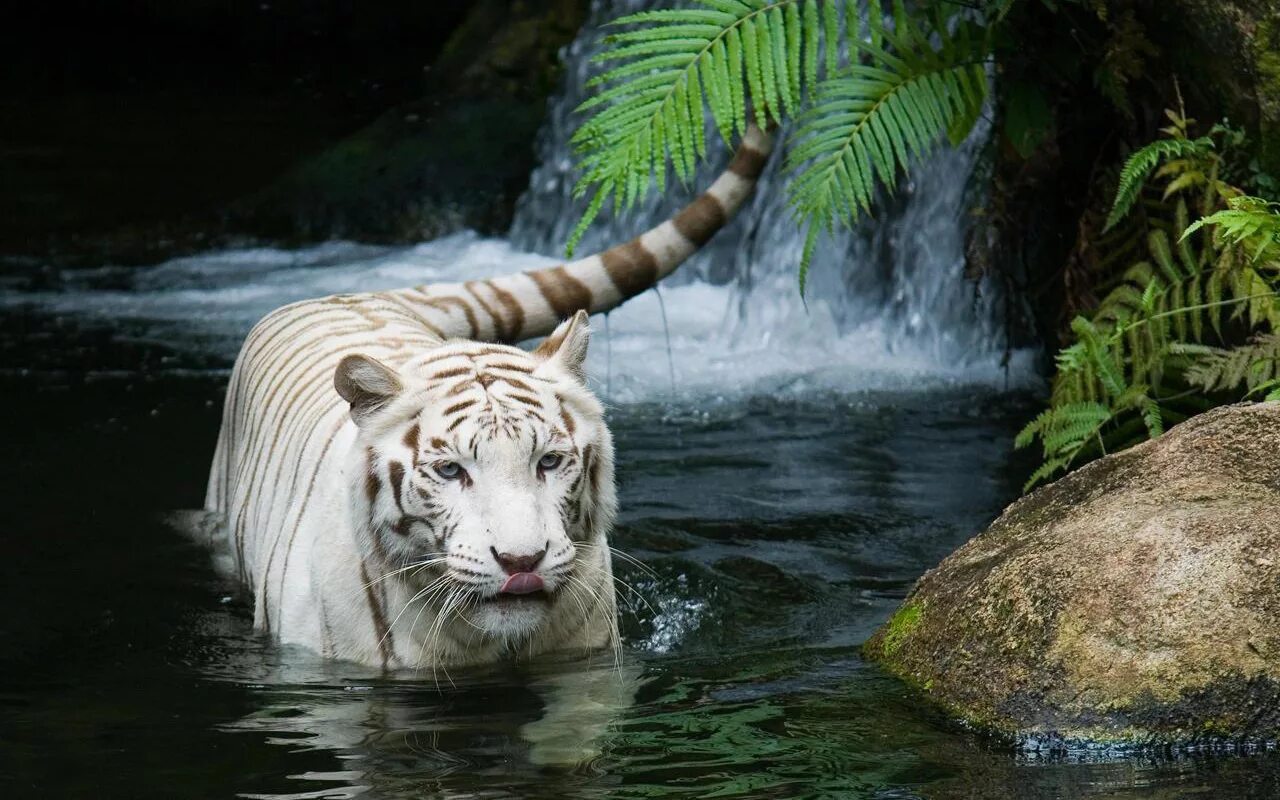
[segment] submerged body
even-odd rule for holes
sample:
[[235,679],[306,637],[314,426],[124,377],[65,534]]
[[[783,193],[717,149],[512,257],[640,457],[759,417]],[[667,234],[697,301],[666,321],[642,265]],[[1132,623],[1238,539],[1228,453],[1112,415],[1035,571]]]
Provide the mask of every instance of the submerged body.
[[[257,627],[332,657],[391,667],[450,666],[559,649],[616,646],[618,633],[607,535],[615,514],[612,443],[598,402],[587,388],[582,372],[588,337],[585,312],[604,311],[654,285],[725,224],[755,183],[770,147],[768,136],[752,128],[726,173],[680,214],[631,242],[563,266],[477,282],[323,298],[289,305],[268,315],[250,332],[233,370],[205,505],[223,518],[238,578],[253,592]],[[551,334],[533,353],[500,343]]]

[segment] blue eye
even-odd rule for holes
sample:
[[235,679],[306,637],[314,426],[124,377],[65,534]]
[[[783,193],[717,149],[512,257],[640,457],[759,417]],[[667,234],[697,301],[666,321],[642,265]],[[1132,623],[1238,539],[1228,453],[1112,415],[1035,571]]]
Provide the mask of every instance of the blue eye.
[[554,453],[549,453],[542,456],[538,463],[539,470],[548,471],[553,470],[561,464],[563,458],[560,454]]
[[451,480],[461,477],[465,472],[457,462],[442,462],[434,465],[434,470],[440,477]]

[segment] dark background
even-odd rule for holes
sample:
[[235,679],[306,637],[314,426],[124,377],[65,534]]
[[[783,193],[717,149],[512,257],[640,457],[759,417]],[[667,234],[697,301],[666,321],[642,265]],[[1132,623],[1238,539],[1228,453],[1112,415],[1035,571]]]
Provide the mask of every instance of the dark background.
[[[175,254],[248,239],[292,243],[342,236],[391,241],[417,240],[444,232],[432,221],[393,219],[379,204],[394,208],[403,195],[447,183],[481,198],[441,198],[463,212],[443,225],[501,229],[532,162],[532,143],[547,93],[555,83],[556,52],[580,27],[586,3],[504,0],[461,2],[318,0],[80,0],[76,2],[11,3],[0,14],[0,253],[5,272],[27,275],[39,267],[153,262]],[[454,127],[439,113],[507,119],[512,130],[482,144],[504,162],[496,174],[434,175],[469,159],[432,157],[454,145],[442,144],[438,133]]]

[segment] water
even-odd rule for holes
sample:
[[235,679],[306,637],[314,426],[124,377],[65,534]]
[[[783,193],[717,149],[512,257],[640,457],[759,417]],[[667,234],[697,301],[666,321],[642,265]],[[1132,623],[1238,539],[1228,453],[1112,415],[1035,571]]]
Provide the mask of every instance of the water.
[[[617,438],[622,515],[612,541],[646,566],[622,562],[625,657],[439,674],[383,675],[273,644],[252,631],[251,612],[235,590],[216,581],[205,553],[165,527],[161,514],[201,503],[229,364],[252,321],[280,303],[321,294],[481,276],[549,263],[572,219],[563,198],[566,115],[593,44],[586,37],[570,48],[565,95],[553,103],[539,168],[510,240],[485,240],[467,232],[407,249],[333,243],[295,251],[255,249],[209,253],[144,270],[116,267],[47,273],[38,284],[13,282],[0,297],[0,431],[9,457],[0,462],[7,526],[0,545],[0,713],[0,775],[5,797],[534,798],[770,797],[907,798],[1259,798],[1280,796],[1280,759],[1270,753],[1244,758],[1179,756],[1081,764],[1019,752],[946,722],[900,684],[859,659],[858,645],[890,614],[916,577],[981,528],[1015,497],[1030,464],[1010,451],[1011,436],[1036,407],[1027,353],[1002,366],[1005,345],[993,291],[960,280],[965,185],[984,131],[958,153],[942,154],[889,205],[879,223],[825,245],[806,311],[793,292],[796,236],[779,198],[776,173],[739,222],[658,296],[650,292],[595,326],[590,372]],[[627,219],[602,221],[587,243],[624,238],[665,213],[673,195]]]
[[[872,390],[713,402],[632,402],[614,408],[623,517],[613,539],[654,573],[621,563],[619,572],[646,600],[627,603],[625,677],[642,681],[633,703],[565,704],[564,692],[609,700],[614,673],[608,661],[560,663],[449,676],[379,674],[272,644],[253,632],[249,608],[212,575],[206,554],[166,529],[154,513],[199,504],[216,429],[226,361],[185,342],[147,343],[123,320],[108,329],[82,317],[31,310],[3,317],[0,384],[8,400],[0,430],[10,455],[3,463],[8,533],[0,542],[0,667],[0,773],[7,797],[457,797],[584,798],[627,797],[1080,798],[1271,797],[1280,786],[1280,766],[1272,755],[1080,764],[1036,760],[946,723],[899,684],[859,659],[856,646],[889,614],[916,576],[980,527],[1014,496],[1026,466],[1009,459],[1008,439],[1030,409],[1025,399],[984,389]],[[590,759],[573,769],[545,765],[567,749]]]
[[[825,347],[836,353],[854,350],[937,371],[963,366],[984,373],[970,378],[989,381],[1008,344],[1001,311],[1006,299],[995,282],[963,280],[965,219],[979,198],[969,196],[969,181],[991,129],[985,115],[961,148],[942,150],[904,176],[894,197],[882,194],[874,220],[866,219],[856,229],[822,240],[814,257],[805,307],[797,292],[797,266],[804,234],[793,217],[781,168],[790,131],[784,126],[774,155],[754,194],[727,229],[669,279],[666,288],[693,283],[732,287],[731,306],[722,334],[747,343],[766,335],[786,348],[789,340],[803,339],[803,348]],[[576,174],[569,139],[582,118],[572,111],[592,94],[585,84],[600,68],[589,59],[600,50],[607,20],[659,4],[648,0],[594,0],[592,14],[582,34],[566,49],[564,87],[551,101],[539,142],[541,160],[519,205],[510,238],[518,248],[559,255],[585,204],[571,195]],[[685,188],[672,175],[665,193],[654,192],[630,214],[600,217],[583,238],[579,252],[590,252],[630,238],[656,221],[671,216],[714,178],[728,160],[728,149],[713,130],[707,130],[710,157]],[[1015,352],[1007,378],[1013,385],[1026,385],[1032,376],[1030,352]]]

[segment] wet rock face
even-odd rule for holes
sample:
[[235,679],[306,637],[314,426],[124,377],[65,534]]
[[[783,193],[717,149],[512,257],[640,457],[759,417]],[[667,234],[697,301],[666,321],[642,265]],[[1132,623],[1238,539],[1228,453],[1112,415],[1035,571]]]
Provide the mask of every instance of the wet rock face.
[[1055,734],[1070,740],[1140,743],[1280,738],[1280,403],[1223,407],[1187,421],[1156,440],[1095,462],[1011,505],[997,521],[923,577],[899,611],[866,645],[867,656],[914,685],[954,715],[983,728],[1021,737]]
[[546,100],[560,79],[560,48],[571,42],[587,16],[588,0],[477,0],[446,42],[439,57],[427,72],[424,97],[399,105],[326,150],[302,162],[282,178],[232,205],[228,212],[233,227],[270,240],[299,243],[336,237],[388,243],[426,241],[469,226],[489,235],[505,231],[510,224],[516,199],[528,184],[529,173],[536,164],[534,143],[545,114]]

